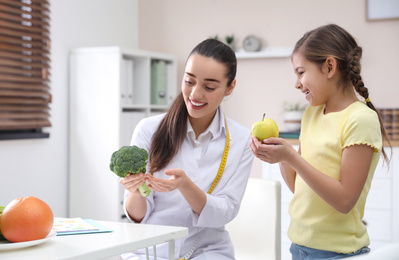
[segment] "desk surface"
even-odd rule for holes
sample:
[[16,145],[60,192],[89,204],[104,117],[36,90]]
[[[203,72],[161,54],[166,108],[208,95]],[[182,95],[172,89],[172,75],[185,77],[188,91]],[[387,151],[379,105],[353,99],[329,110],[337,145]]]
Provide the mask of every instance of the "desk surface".
[[113,232],[107,233],[99,233],[75,235],[56,236],[41,244],[27,248],[4,251],[0,251],[0,259],[17,260],[48,260],[58,259],[71,260],[80,260],[101,259],[117,255],[139,249],[179,239],[188,236],[188,229],[184,227],[161,226],[155,225],[138,224],[117,222],[97,221],[100,224],[113,230]]

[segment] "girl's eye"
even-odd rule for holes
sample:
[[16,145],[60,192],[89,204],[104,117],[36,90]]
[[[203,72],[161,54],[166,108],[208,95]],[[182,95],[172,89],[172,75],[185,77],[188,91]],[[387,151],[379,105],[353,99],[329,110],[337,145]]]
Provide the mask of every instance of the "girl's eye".
[[214,91],[215,89],[215,88],[207,86],[205,86],[205,89],[208,91]]

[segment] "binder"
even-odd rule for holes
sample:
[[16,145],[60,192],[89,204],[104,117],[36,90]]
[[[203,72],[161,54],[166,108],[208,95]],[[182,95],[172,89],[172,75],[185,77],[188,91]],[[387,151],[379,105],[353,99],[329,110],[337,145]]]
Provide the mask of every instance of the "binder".
[[166,89],[167,82],[166,73],[167,71],[166,62],[162,60],[158,60],[160,61],[153,61],[151,67],[151,104],[156,105],[166,105],[167,103],[167,93]]

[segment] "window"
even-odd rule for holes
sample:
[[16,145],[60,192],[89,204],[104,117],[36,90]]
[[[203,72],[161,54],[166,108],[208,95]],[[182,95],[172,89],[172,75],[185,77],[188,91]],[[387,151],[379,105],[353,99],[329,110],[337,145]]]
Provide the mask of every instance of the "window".
[[42,128],[52,126],[49,120],[50,114],[50,109],[49,105],[51,101],[49,74],[50,68],[50,33],[49,0],[0,0],[0,140],[11,139],[44,138],[49,137],[49,134],[42,131]]
[[367,13],[367,19],[370,21],[375,20],[394,19],[398,19],[399,17],[399,0],[368,0],[366,1]]

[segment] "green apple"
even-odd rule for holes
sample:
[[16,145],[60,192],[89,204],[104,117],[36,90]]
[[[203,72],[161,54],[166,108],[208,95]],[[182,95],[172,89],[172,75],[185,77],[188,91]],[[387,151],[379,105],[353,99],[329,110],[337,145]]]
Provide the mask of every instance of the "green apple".
[[262,121],[258,121],[253,124],[251,130],[252,136],[257,138],[259,141],[263,141],[265,139],[272,137],[278,137],[279,135],[279,131],[278,127],[276,123],[273,119],[269,118],[265,119],[265,115],[264,113]]

